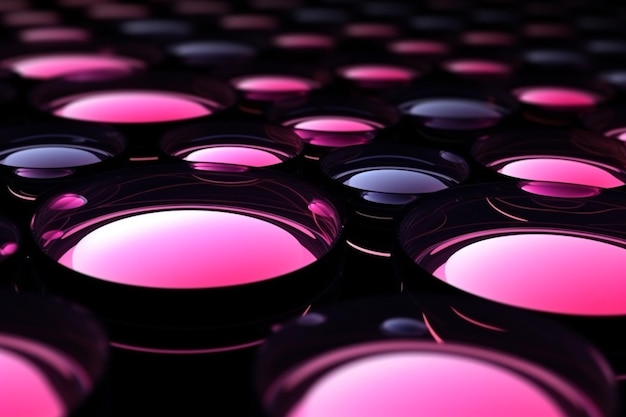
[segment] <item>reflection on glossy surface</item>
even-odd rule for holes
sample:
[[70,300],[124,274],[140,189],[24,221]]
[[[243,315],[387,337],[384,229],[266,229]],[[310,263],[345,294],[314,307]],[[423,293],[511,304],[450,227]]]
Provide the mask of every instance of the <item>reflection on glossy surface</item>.
[[0,402],[0,415],[7,416],[50,417],[61,417],[66,416],[69,410],[77,405],[76,401],[84,396],[91,388],[92,382],[84,371],[74,360],[63,353],[39,342],[10,335],[0,334]]
[[597,93],[576,87],[548,86],[531,86],[516,89],[512,92],[521,102],[538,106],[552,108],[573,108],[594,106],[603,101],[603,97]]
[[50,110],[54,115],[70,119],[95,122],[112,123],[140,123],[163,122],[181,120],[210,115],[216,110],[222,108],[218,103],[201,97],[166,91],[136,90],[114,90],[112,91],[96,91],[58,99],[49,105]]
[[[498,302],[540,311],[579,315],[626,315],[623,299],[626,294],[626,283],[623,279],[622,267],[626,262],[626,242],[616,242],[597,236],[581,234],[577,235],[564,232],[546,230],[534,232],[518,229],[507,233],[494,231],[492,235],[479,237],[463,236],[467,243],[456,243],[456,248],[443,263],[432,272],[434,276],[464,291]],[[435,252],[453,243],[448,241],[431,250]]]
[[502,62],[488,60],[474,59],[459,59],[445,62],[442,66],[448,71],[463,75],[507,75],[512,72],[512,68],[508,65]]
[[[565,315],[588,316],[624,316],[626,311],[623,300],[626,295],[626,283],[623,278],[623,266],[626,262],[626,235],[623,231],[623,196],[621,192],[598,188],[545,182],[514,182],[460,188],[453,201],[442,192],[419,207],[414,207],[404,220],[398,236],[408,257],[425,272],[453,287],[482,298],[531,310]],[[467,213],[473,213],[472,222],[467,222]],[[407,278],[407,283],[417,283]]]
[[84,274],[110,281],[130,285],[161,288],[207,288],[239,285],[271,278],[292,272],[315,261],[315,256],[284,228],[272,222],[245,214],[231,213],[215,210],[168,210],[157,212],[139,214],[110,222],[87,234],[59,259],[59,263]]
[[4,60],[1,64],[5,68],[9,68],[26,78],[39,79],[47,79],[88,71],[94,71],[99,70],[131,72],[145,67],[144,63],[138,60],[132,58],[112,55],[91,53],[49,53],[16,57]]
[[625,184],[623,179],[618,178],[615,174],[621,174],[614,168],[590,161],[578,160],[573,158],[524,155],[504,161],[493,162],[490,166],[505,175],[520,179],[542,181],[559,182],[607,188],[619,187]]
[[406,194],[417,194],[434,192],[447,188],[455,183],[453,179],[444,176],[438,173],[416,169],[400,168],[384,168],[380,167],[348,172],[335,179],[348,186],[364,190],[378,192]]
[[407,115],[417,118],[422,125],[429,128],[436,129],[458,130],[487,128],[496,125],[504,116],[508,112],[502,107],[491,102],[473,99],[461,98],[425,98],[406,102],[400,105],[400,110]]
[[36,168],[62,168],[88,165],[97,163],[113,156],[113,155],[100,149],[96,149],[91,147],[51,145],[42,145],[38,146],[34,145],[29,147],[15,148],[8,151],[0,151],[0,164],[13,167]]
[[289,155],[277,151],[272,149],[263,149],[259,147],[245,146],[238,146],[219,145],[212,147],[208,146],[201,149],[190,152],[183,157],[184,160],[192,162],[207,162],[237,164],[257,167],[270,166],[280,163],[288,159]]
[[384,81],[395,82],[410,81],[419,75],[418,72],[412,69],[399,66],[378,64],[361,64],[359,65],[353,65],[342,67],[337,70],[338,73],[345,78],[357,81]]
[[338,366],[317,380],[314,384],[287,414],[288,417],[316,417],[325,416],[362,417],[377,417],[385,415],[400,417],[465,416],[519,416],[566,417],[565,413],[555,400],[529,379],[510,369],[475,358],[459,356],[447,353],[427,352],[398,352],[368,356]]
[[336,115],[319,115],[289,120],[283,123],[284,126],[292,127],[295,131],[305,142],[320,146],[345,146],[357,144],[366,143],[370,141],[375,130],[383,128],[383,125],[374,121],[355,117]]
[[31,226],[41,249],[53,260],[83,275],[130,286],[175,289],[216,288],[259,282],[288,274],[306,267],[326,254],[338,238],[341,226],[337,209],[315,190],[285,174],[251,169],[215,171],[193,170],[183,164],[165,168],[147,167],[143,170],[124,170],[117,174],[113,184],[103,176],[100,183],[83,182],[81,187],[70,189],[48,199],[36,215]]

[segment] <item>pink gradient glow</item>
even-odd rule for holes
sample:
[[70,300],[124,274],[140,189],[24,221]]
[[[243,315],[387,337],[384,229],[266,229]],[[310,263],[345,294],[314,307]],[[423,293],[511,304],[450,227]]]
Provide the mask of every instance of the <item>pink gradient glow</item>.
[[613,129],[604,133],[605,136],[613,138],[621,141],[626,142],[626,127],[622,127],[614,129]]
[[104,3],[91,5],[87,10],[89,17],[96,19],[101,19],[106,20],[111,19],[115,20],[122,19],[145,18],[150,15],[150,10],[146,5],[140,4],[131,4],[115,3],[117,2],[112,3],[104,2]]
[[397,66],[377,64],[359,64],[345,67],[338,69],[338,73],[342,76],[348,79],[371,81],[409,81],[417,76],[417,72],[411,69]]
[[461,41],[467,44],[477,46],[509,46],[515,44],[515,39],[511,33],[495,31],[472,31],[461,34]]
[[19,10],[6,13],[2,18],[2,22],[5,26],[12,27],[50,25],[58,24],[61,20],[61,16],[56,11],[50,10]]
[[229,14],[220,19],[220,24],[222,28],[227,29],[234,30],[238,29],[243,30],[270,30],[275,29],[279,26],[279,22],[275,16],[263,14]]
[[326,35],[313,33],[288,33],[286,34],[278,35],[273,39],[273,43],[277,46],[282,48],[297,49],[304,48],[309,49],[329,49],[335,47],[335,40],[331,37]]
[[271,152],[263,149],[240,146],[227,146],[223,146],[206,148],[194,151],[185,156],[184,159],[191,162],[206,162],[221,163],[238,164],[248,166],[261,167],[275,165],[284,161],[275,152]]
[[442,42],[434,40],[408,39],[404,40],[400,40],[389,43],[388,48],[391,52],[399,54],[446,54],[450,51],[448,45]]
[[540,106],[549,107],[567,108],[587,107],[596,105],[603,100],[601,96],[593,92],[573,87],[545,86],[536,86],[534,87],[527,87],[515,89],[513,93],[521,102]]
[[564,411],[544,391],[517,373],[491,363],[472,358],[433,352],[399,352],[367,357],[339,366],[319,379],[287,415],[287,417],[325,417],[330,416],[353,417],[451,417],[501,416],[514,417],[566,417]]
[[443,67],[450,72],[462,74],[474,74],[497,75],[505,75],[510,74],[512,70],[511,67],[504,63],[494,61],[475,59],[464,59],[462,60],[454,60],[443,64]]
[[231,81],[234,87],[240,90],[249,91],[284,92],[305,92],[317,87],[319,85],[315,81],[301,77],[286,75],[253,75],[237,78]]
[[56,26],[51,27],[38,27],[25,29],[19,32],[19,39],[23,42],[29,43],[52,42],[84,42],[91,39],[91,35],[89,31],[83,28],[79,28]]
[[0,415],[18,417],[62,417],[68,414],[62,399],[58,395],[55,388],[42,372],[32,363],[11,350],[0,348]]
[[81,273],[104,280],[128,285],[159,288],[182,289],[226,287],[261,281],[287,274],[313,263],[317,258],[288,231],[270,222],[245,215],[219,211],[197,210],[170,210],[166,211],[139,214],[108,223],[88,234],[62,256],[58,262]]
[[59,100],[60,103],[53,103],[52,107],[55,115],[66,118],[85,121],[109,123],[145,123],[175,121],[210,115],[219,106],[215,103],[201,98],[169,91],[131,90],[115,90],[111,91],[97,91]]
[[556,158],[544,157],[530,157],[506,163],[497,171],[508,176],[521,179],[568,183],[572,184],[583,185],[605,188],[612,188],[624,185],[623,181],[617,178],[611,173],[609,169],[603,168],[584,161],[580,161]]
[[68,194],[63,194],[56,197],[48,204],[49,208],[56,210],[65,210],[74,209],[83,206],[87,203],[87,199],[84,197],[76,194],[66,193]]
[[501,303],[539,311],[576,315],[626,315],[626,305],[623,301],[626,296],[626,282],[623,278],[623,267],[626,263],[626,248],[614,244],[579,236],[544,233],[519,233],[510,235],[490,237],[468,245],[458,250],[433,272],[434,276],[463,291]]
[[377,127],[372,124],[355,118],[340,116],[316,116],[309,119],[298,121],[292,121],[287,124],[297,129],[313,131],[328,132],[367,132],[372,131]]
[[138,60],[126,57],[93,53],[47,53],[43,54],[22,56],[8,59],[2,62],[2,66],[11,69],[26,78],[37,79],[46,79],[88,71],[99,71],[103,70],[120,71],[126,71],[144,68],[144,63]]
[[591,197],[600,194],[600,189],[596,187],[584,186],[578,184],[554,183],[540,181],[538,182],[532,182],[521,186],[520,188],[525,191],[533,194],[556,197],[573,198]]

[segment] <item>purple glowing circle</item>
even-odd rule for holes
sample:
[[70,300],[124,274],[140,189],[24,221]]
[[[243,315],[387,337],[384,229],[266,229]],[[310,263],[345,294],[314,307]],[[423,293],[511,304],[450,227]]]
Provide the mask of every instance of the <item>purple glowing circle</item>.
[[288,33],[286,34],[278,35],[273,40],[274,45],[281,48],[298,50],[299,49],[332,49],[335,45],[335,40],[331,37],[326,35],[313,33]]
[[506,112],[505,109],[491,102],[474,99],[449,97],[450,98],[427,98],[414,100],[400,105],[400,110],[406,114],[417,118],[426,127],[434,129],[461,130],[472,129],[481,129],[493,126],[500,122]]
[[540,181],[538,182],[533,182],[525,184],[520,187],[523,190],[532,194],[554,197],[573,198],[586,198],[595,196],[600,193],[600,188],[587,186],[582,186],[577,184],[557,183],[553,183]]
[[8,349],[0,348],[0,388],[0,415],[7,416],[52,417],[66,416],[68,412],[62,398],[53,383],[42,370],[24,356],[18,354]]
[[49,204],[49,208],[55,210],[69,210],[81,207],[87,204],[87,199],[83,196],[75,194],[68,193],[59,196],[53,199]]
[[231,83],[236,89],[248,92],[252,91],[265,92],[281,92],[300,93],[307,92],[315,88],[319,88],[320,84],[313,80],[302,77],[287,75],[251,75],[232,79]]
[[450,52],[448,45],[442,42],[432,40],[410,39],[405,40],[392,41],[388,46],[389,51],[398,54],[418,54],[431,55],[429,54],[440,55],[446,54]]
[[508,65],[504,63],[495,61],[476,59],[460,59],[446,62],[442,64],[447,71],[460,74],[471,75],[507,75],[512,72],[512,68]]
[[23,77],[33,79],[50,79],[56,77],[64,76],[82,72],[101,71],[120,71],[127,72],[145,68],[145,64],[141,61],[128,57],[91,53],[48,53],[42,54],[21,56],[7,59],[1,63],[2,67],[11,69]]
[[168,91],[132,90],[114,90],[110,91],[97,91],[60,99],[50,105],[54,115],[70,119],[94,122],[113,123],[146,123],[176,121],[211,115],[220,105],[210,100],[194,96]]
[[423,170],[404,168],[373,168],[349,173],[338,178],[344,185],[358,189],[373,192],[404,194],[414,194],[429,193],[439,191],[448,188],[448,186],[439,175]]
[[552,417],[567,417],[557,402],[538,386],[518,373],[500,366],[473,358],[435,352],[397,352],[362,358],[337,367],[320,378],[313,385],[288,413],[287,417],[318,417],[322,416],[369,417],[392,416],[396,417],[435,416],[452,416],[459,417],[492,416],[525,417],[531,416]]
[[586,315],[593,316],[626,314],[626,306],[623,302],[626,292],[626,283],[623,278],[623,266],[626,261],[626,249],[622,246],[590,237],[545,232],[547,233],[520,233],[486,238],[463,247],[455,252],[433,272],[434,276],[451,285],[469,293],[501,303],[538,311],[575,315]]
[[222,211],[190,210],[172,210],[139,214],[110,222],[87,234],[70,249],[59,258],[59,263],[80,273],[107,281],[133,286],[176,289],[212,288],[234,286],[267,280],[298,270],[314,262],[316,258],[296,237],[275,223],[246,215]]
[[82,166],[94,164],[101,162],[105,157],[110,155],[101,155],[92,151],[93,150],[72,146],[61,146],[46,145],[42,146],[34,146],[24,149],[17,149],[10,153],[5,152],[6,156],[0,160],[0,164],[12,167],[35,168],[60,168]]
[[604,100],[602,96],[594,92],[574,87],[546,86],[532,86],[515,89],[513,93],[521,102],[538,106],[560,108],[573,108],[590,107],[598,104]]
[[336,71],[344,78],[353,80],[372,81],[409,81],[418,76],[417,71],[407,68],[393,65],[373,64],[360,64],[358,65],[353,65],[340,68]]
[[218,145],[220,146],[209,147],[193,151],[186,155],[183,159],[192,162],[203,162],[218,163],[237,164],[246,166],[261,167],[274,165],[282,162],[287,159],[287,155],[279,155],[277,151],[245,146],[236,146]]
[[540,181],[558,182],[604,188],[610,188],[619,187],[625,184],[623,181],[615,177],[612,172],[614,169],[605,168],[596,164],[585,161],[581,161],[555,157],[540,157],[528,156],[504,163],[495,163],[500,167],[496,170],[501,174],[520,179]]

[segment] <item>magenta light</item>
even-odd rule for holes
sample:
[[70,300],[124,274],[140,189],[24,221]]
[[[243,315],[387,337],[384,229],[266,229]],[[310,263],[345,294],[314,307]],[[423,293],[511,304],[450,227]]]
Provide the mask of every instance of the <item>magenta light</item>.
[[[614,242],[583,234],[572,234],[528,231],[496,236],[487,236],[463,247],[455,252],[433,272],[434,276],[459,289],[484,298],[511,305],[539,311],[577,315],[626,315],[626,306],[623,301],[626,296],[626,282],[623,278],[623,267],[626,263],[626,251],[622,242]],[[436,247],[431,253],[440,250]]]
[[[84,274],[112,282],[136,286],[177,289],[210,288],[240,285],[269,279],[292,272],[313,263],[316,258],[295,236],[273,222],[243,214],[221,211],[172,209],[170,210],[139,214],[107,223],[87,234],[59,259],[59,263]],[[49,238],[62,238],[59,234]]]
[[133,58],[118,56],[93,53],[47,53],[41,54],[21,56],[7,59],[2,62],[2,66],[11,69],[26,78],[39,79],[47,79],[89,71],[123,71],[127,72],[144,68],[146,64]]
[[115,90],[111,91],[96,91],[60,99],[51,104],[54,115],[66,118],[85,121],[111,123],[145,123],[175,121],[210,115],[219,105],[212,101],[198,97],[169,91],[131,90]]
[[514,417],[567,417],[559,405],[538,386],[518,373],[495,364],[470,357],[437,352],[397,352],[365,357],[337,367],[320,378],[315,383],[288,413],[286,417],[325,417],[330,416],[353,417],[451,417],[501,416]]

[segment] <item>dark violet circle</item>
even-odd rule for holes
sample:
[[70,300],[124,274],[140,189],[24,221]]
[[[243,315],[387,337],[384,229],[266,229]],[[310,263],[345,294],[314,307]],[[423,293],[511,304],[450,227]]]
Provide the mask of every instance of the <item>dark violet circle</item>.
[[432,96],[405,101],[399,105],[400,112],[406,116],[416,121],[416,123],[426,128],[441,130],[478,130],[492,127],[500,123],[511,111],[504,106],[485,99],[459,96]]
[[80,410],[88,412],[85,405],[100,387],[107,370],[109,357],[107,335],[98,320],[84,308],[55,297],[36,294],[22,294],[2,293],[0,297],[1,303],[0,312],[4,318],[0,320],[0,367],[2,371],[0,382],[0,414],[10,416],[55,417],[72,415]]
[[368,144],[332,150],[320,160],[320,169],[324,175],[344,189],[356,193],[365,204],[401,206],[416,199],[419,195],[432,193],[455,186],[465,181],[469,175],[469,165],[464,159],[454,153],[413,146],[401,146],[389,144]]
[[[31,226],[38,247],[53,261],[82,275],[85,280],[93,279],[130,287],[178,290],[207,289],[241,286],[275,279],[305,268],[326,255],[337,243],[341,230],[341,218],[338,209],[322,193],[284,174],[251,171],[227,172],[194,171],[178,165],[168,170],[151,169],[104,176],[54,194],[41,204]],[[64,202],[70,193],[79,204],[59,202],[59,196],[64,196]]]
[[524,129],[520,130],[500,132],[478,138],[472,146],[471,155],[478,163],[490,170],[506,177],[524,180],[555,182],[601,188],[617,188],[626,184],[626,156],[621,150],[623,143],[590,131],[562,129]]
[[[626,258],[626,236],[618,226],[623,212],[623,192],[577,187],[545,182],[513,182],[504,184],[486,184],[457,188],[453,201],[446,191],[436,195],[427,202],[414,206],[400,224],[397,235],[403,252],[411,262],[442,285],[485,299],[519,308],[566,317],[623,317],[626,313],[622,300],[626,290],[622,276],[622,267]],[[404,285],[417,285],[416,277],[406,275]],[[474,213],[472,223],[467,222],[467,213]]]
[[302,140],[292,130],[281,126],[257,122],[239,122],[208,122],[182,126],[165,133],[160,141],[160,149],[169,156],[192,163],[219,163],[232,164],[256,167],[266,167],[277,166],[288,162],[299,156],[303,150]]
[[[269,337],[260,352],[254,374],[263,410],[271,417],[307,417],[329,415],[372,417],[390,413],[395,416],[518,416],[537,415],[555,417],[609,416],[615,406],[615,385],[608,365],[592,346],[574,333],[552,322],[535,321],[538,317],[492,304],[467,304],[465,299],[422,293],[413,304],[409,297],[373,297],[311,312],[325,316],[325,321],[315,326],[302,326],[297,319],[289,321]],[[570,357],[557,362],[553,356],[559,352]],[[565,354],[560,345],[569,340]],[[497,390],[498,398],[492,396]]]
[[30,98],[35,106],[42,111],[59,118],[80,121],[106,123],[118,125],[135,125],[170,122],[195,119],[218,113],[234,105],[235,95],[231,88],[226,84],[210,78],[198,76],[176,77],[166,73],[154,73],[137,77],[129,77],[115,80],[76,82],[62,80],[43,83],[33,90]]
[[107,126],[67,122],[42,122],[38,124],[22,124],[6,126],[0,129],[0,134],[4,139],[0,147],[0,166],[5,177],[15,188],[16,182],[35,180],[50,180],[74,175],[82,171],[91,172],[97,165],[107,166],[122,158],[127,146],[126,138],[122,134]]
[[240,41],[224,39],[191,39],[172,44],[167,47],[168,53],[177,59],[185,65],[194,66],[211,66],[228,65],[234,63],[243,63],[252,61],[259,53],[256,47],[250,44]]

